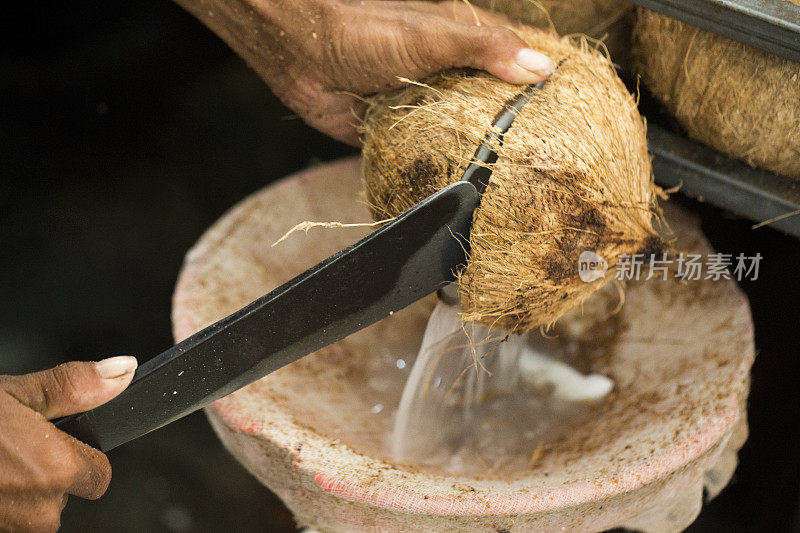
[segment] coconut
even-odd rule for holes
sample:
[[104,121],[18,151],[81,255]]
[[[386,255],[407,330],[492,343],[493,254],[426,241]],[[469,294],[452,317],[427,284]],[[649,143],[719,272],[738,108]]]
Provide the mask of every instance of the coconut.
[[592,38],[602,40],[608,48],[615,61],[626,60],[629,49],[629,43],[634,10],[630,3],[620,0],[471,0],[470,4],[504,15],[513,21],[523,23],[542,28],[553,28],[559,35],[584,34]]
[[616,62],[627,67],[630,61],[630,39],[634,17],[634,9],[631,4],[622,0],[467,0],[469,4],[494,13],[502,14],[513,22],[524,24],[554,31],[561,35],[582,34],[587,36],[595,42],[602,42]]
[[471,4],[491,11],[503,14],[512,20],[522,22],[539,27],[552,27],[561,35],[580,33],[600,37],[615,23],[633,10],[631,5],[621,0],[544,0],[540,1],[528,0],[470,0]]
[[[650,224],[655,209],[655,189],[646,145],[645,128],[633,98],[616,75],[607,58],[582,40],[568,40],[531,29],[520,33],[529,45],[548,54],[560,65],[542,89],[536,91],[506,135],[502,146],[495,146],[498,158],[488,187],[474,216],[469,261],[459,278],[464,319],[519,332],[550,324],[582,301],[609,279],[620,255],[659,251],[662,242]],[[380,219],[396,216],[436,190],[459,179],[503,104],[524,89],[479,72],[461,70],[444,72],[421,83],[372,98],[363,126],[364,186],[374,217]],[[582,282],[578,269],[580,254],[591,250],[610,265],[607,274],[594,281]]]
[[645,84],[676,118],[690,136],[729,155],[774,172],[800,179],[800,65],[726,38],[641,8],[638,13],[634,39],[638,67]]

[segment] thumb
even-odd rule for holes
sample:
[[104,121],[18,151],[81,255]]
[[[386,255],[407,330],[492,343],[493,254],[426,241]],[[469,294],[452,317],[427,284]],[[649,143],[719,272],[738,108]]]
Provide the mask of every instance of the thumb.
[[460,67],[470,67],[486,71],[507,82],[517,84],[539,83],[555,71],[555,63],[551,58],[529,47],[525,41],[507,26],[509,22],[501,17],[475,8],[453,3],[449,6],[444,3],[430,5],[426,9],[449,19],[447,24],[431,27],[431,35],[426,39],[416,39],[409,45],[424,48],[414,51],[415,55],[424,57],[426,53],[433,54],[433,59],[439,68]]
[[109,401],[120,393],[130,384],[137,366],[136,358],[129,356],[118,356],[95,362],[69,362],[50,369],[20,376],[9,376],[0,383],[0,390],[4,390],[23,404],[51,419],[90,410]]
[[460,54],[465,58],[464,65],[486,71],[507,82],[516,84],[537,83],[547,78],[555,69],[555,63],[547,56],[531,48],[515,33],[508,28],[495,26],[472,26],[450,35],[451,46],[454,52]]

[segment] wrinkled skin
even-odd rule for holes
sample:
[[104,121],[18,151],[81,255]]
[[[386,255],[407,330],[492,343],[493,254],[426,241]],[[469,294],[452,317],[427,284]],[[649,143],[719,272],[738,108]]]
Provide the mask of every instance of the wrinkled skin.
[[[280,99],[311,126],[339,140],[360,146],[356,126],[365,109],[361,97],[402,85],[400,78],[418,80],[449,67],[469,67],[484,70],[510,83],[536,83],[552,73],[553,63],[543,56],[538,57],[539,66],[520,60],[519,52],[528,47],[511,29],[508,20],[458,1],[428,2],[310,0],[176,0],[222,37],[261,76]],[[528,57],[538,55],[529,50]]]
[[19,376],[0,376],[0,531],[48,532],[57,530],[60,524],[60,515],[70,495],[91,499],[99,498],[107,489],[111,476],[111,467],[105,455],[58,430],[49,420],[91,409],[108,401],[127,387],[133,376],[135,361],[126,369],[115,368],[111,376],[103,378],[94,362],[71,362],[45,371]]

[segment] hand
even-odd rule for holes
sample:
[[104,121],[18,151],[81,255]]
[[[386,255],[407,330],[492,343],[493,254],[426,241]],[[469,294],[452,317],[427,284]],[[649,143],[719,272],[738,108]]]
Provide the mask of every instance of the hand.
[[469,67],[484,70],[508,82],[522,84],[539,82],[553,72],[554,64],[549,58],[531,49],[510,29],[508,20],[455,0],[440,3],[392,1],[296,0],[176,0],[224,38],[263,78],[282,101],[313,127],[339,140],[355,145],[360,145],[356,127],[365,110],[361,97],[401,85],[400,77],[417,80],[446,68]]
[[107,489],[111,475],[111,467],[105,455],[60,431],[47,420],[88,410],[105,403],[119,394],[129,385],[137,364],[134,357],[120,356],[97,362],[70,362],[49,370],[20,376],[0,376],[0,531],[56,531],[60,525],[60,515],[70,494],[89,499],[99,498]]

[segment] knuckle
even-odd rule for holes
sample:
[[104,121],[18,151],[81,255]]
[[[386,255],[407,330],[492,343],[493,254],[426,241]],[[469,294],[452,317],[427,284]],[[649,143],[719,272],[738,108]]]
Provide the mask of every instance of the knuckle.
[[29,472],[27,481],[32,491],[38,494],[50,491],[55,488],[55,484],[53,480],[52,474],[46,466],[41,468],[31,468]]
[[80,383],[79,377],[82,370],[78,363],[70,362],[55,367],[52,372],[52,378],[48,384],[44,391],[45,397],[49,404],[59,400],[71,403],[78,403],[81,399],[81,391],[79,387]]
[[318,64],[325,65],[325,60],[332,57],[332,52],[338,45],[344,41],[348,31],[352,26],[352,21],[356,15],[351,13],[347,6],[341,6],[341,9],[335,9],[323,3],[319,6],[319,19],[325,22],[315,27],[316,36],[307,51],[308,55],[317,60]]
[[325,45],[321,47],[320,54],[320,64],[325,65],[334,70],[340,69],[345,63],[347,55],[345,50],[349,38],[347,35],[347,25],[333,24],[325,31],[324,40]]
[[[379,55],[382,49],[385,35],[379,33],[374,25],[359,26],[345,20],[341,13],[337,17],[342,22],[334,22],[325,26],[322,37],[319,51],[320,59],[314,76],[323,78],[334,84],[342,83],[344,78],[350,78],[360,71],[369,66],[371,54]],[[371,42],[371,46],[364,45]]]
[[57,490],[62,491],[68,489],[74,482],[77,476],[76,472],[75,472],[70,469],[59,469],[56,471],[51,473],[47,478],[45,482],[50,490]]
[[[408,72],[420,75],[426,75],[440,69],[452,66],[453,60],[457,54],[458,47],[452,34],[444,27],[439,31],[431,31],[431,28],[423,26],[412,26],[411,31],[407,33],[397,33],[394,38],[396,45],[392,48],[396,51],[400,62]],[[450,39],[441,38],[449,35]]]
[[494,28],[483,27],[481,28],[475,28],[472,40],[473,45],[471,49],[464,51],[466,59],[470,62],[473,67],[483,69],[495,62],[507,58],[517,50],[525,45],[515,33],[505,28],[492,27]]
[[70,486],[74,478],[71,472],[55,459],[55,454],[50,451],[43,450],[37,464],[28,466],[26,485],[36,494],[45,494],[50,492],[63,490]]
[[517,45],[519,44],[519,37],[512,31],[506,28],[492,27],[494,28],[482,28],[481,34],[482,32],[481,40],[486,48],[495,49],[504,48]]
[[25,509],[24,513],[18,514],[11,520],[4,520],[0,512],[0,530],[5,531],[16,531],[30,533],[49,533],[57,531],[61,525],[61,515],[63,496],[60,494],[51,495],[45,498],[29,502],[29,506]]
[[76,458],[74,453],[61,447],[54,447],[47,452],[43,462],[43,466],[39,481],[40,486],[52,490],[64,490],[70,487],[80,475],[82,471],[82,465]]

